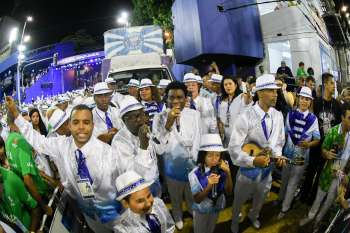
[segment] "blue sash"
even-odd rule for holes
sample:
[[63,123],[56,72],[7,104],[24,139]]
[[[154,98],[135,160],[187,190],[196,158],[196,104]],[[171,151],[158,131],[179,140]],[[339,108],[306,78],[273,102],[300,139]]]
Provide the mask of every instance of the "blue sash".
[[88,216],[93,219],[96,219],[96,215],[101,223],[106,223],[116,219],[121,213],[123,208],[122,207],[121,203],[116,200],[107,201],[101,202],[94,202],[93,200],[89,200],[89,201],[79,199],[78,202],[79,207],[82,212]]
[[[306,133],[310,128],[313,124],[316,119],[316,117],[314,114],[310,113],[304,118],[304,114],[296,110],[292,110],[294,111],[289,112],[289,121],[290,129],[288,133],[294,145],[298,145],[301,141],[307,138],[308,136]],[[301,131],[296,129],[302,129]]]
[[[203,189],[207,187],[208,185],[208,177],[211,173],[211,171],[210,171],[203,173],[201,172],[199,168],[193,173],[195,174]],[[217,191],[218,197],[225,192],[225,185],[226,175],[224,171],[220,169],[220,175],[219,182],[217,185]],[[212,194],[212,192],[211,191],[208,195],[209,199],[213,199]]]
[[250,179],[255,181],[259,174],[262,173],[262,180],[266,178],[270,173],[272,169],[270,164],[268,167],[264,168],[254,168],[240,167],[240,173]]

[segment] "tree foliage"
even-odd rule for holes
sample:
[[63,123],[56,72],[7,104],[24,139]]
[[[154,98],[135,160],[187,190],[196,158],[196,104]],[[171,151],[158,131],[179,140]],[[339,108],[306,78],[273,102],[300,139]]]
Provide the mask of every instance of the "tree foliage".
[[163,30],[167,30],[172,31],[173,28],[171,8],[174,0],[132,0],[134,6],[132,19],[132,25],[135,26],[154,24],[161,26]]

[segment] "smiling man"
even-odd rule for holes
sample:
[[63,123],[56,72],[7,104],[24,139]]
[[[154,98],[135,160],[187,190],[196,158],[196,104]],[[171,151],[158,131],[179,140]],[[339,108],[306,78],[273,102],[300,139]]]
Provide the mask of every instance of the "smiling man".
[[86,221],[91,229],[96,232],[110,232],[115,224],[115,221],[119,215],[120,208],[119,203],[115,202],[116,190],[113,184],[116,178],[120,173],[118,167],[119,154],[117,150],[112,153],[111,147],[92,136],[94,126],[92,113],[88,106],[84,105],[78,105],[73,108],[70,116],[69,125],[71,133],[71,137],[61,136],[50,138],[46,138],[42,135],[33,129],[32,125],[24,119],[18,112],[16,105],[11,97],[6,97],[6,103],[9,114],[14,116],[16,124],[25,138],[33,147],[37,152],[46,154],[58,161],[57,166],[64,171],[67,181],[65,185],[65,189],[69,195],[77,204],[84,216]]
[[133,171],[129,171],[117,177],[116,184],[118,192],[117,200],[121,201],[126,211],[121,216],[113,232],[120,233],[173,233],[175,229],[173,220],[167,208],[161,199],[153,196],[150,190],[151,182],[146,182],[145,179],[135,172]]

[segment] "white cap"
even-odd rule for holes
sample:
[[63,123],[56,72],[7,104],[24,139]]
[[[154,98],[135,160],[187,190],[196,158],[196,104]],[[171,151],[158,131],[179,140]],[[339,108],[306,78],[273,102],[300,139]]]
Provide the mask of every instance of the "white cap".
[[169,83],[170,85],[171,81],[167,79],[161,79],[157,87],[158,88],[166,88],[168,85]]
[[312,92],[310,88],[305,86],[303,86],[298,94],[300,96],[306,97],[312,99],[313,99]]
[[126,95],[120,103],[120,117],[122,117],[127,113],[131,111],[139,110],[144,108],[142,104],[134,97],[129,95]]
[[223,78],[223,76],[218,74],[212,74],[211,77],[212,78],[208,81],[215,83],[221,83]]
[[117,177],[115,182],[117,191],[117,200],[120,201],[127,196],[138,191],[139,191],[152,185],[152,182],[146,182],[145,179],[134,171],[131,170],[124,173]]
[[50,118],[48,123],[49,127],[49,130],[51,127],[52,131],[53,132],[54,132],[64,123],[69,119],[69,115],[65,112],[60,109],[55,109],[55,110]]
[[110,83],[114,83],[117,81],[114,79],[109,77],[105,79],[105,81],[108,85]]
[[185,83],[190,82],[198,82],[198,79],[197,79],[195,74],[191,73],[186,73],[184,76],[183,82]]
[[154,86],[154,85],[150,79],[146,78],[141,80],[139,88],[151,87]]
[[130,79],[128,84],[126,85],[129,87],[135,87],[139,88],[140,84],[140,82],[138,80],[134,79]]
[[255,92],[266,89],[281,89],[276,84],[274,75],[268,74],[263,74],[263,75],[258,77],[256,81],[256,85]]
[[98,95],[102,94],[111,93],[114,91],[112,90],[108,87],[108,86],[106,82],[98,82],[100,83],[96,83],[94,87],[93,94],[94,95]]
[[202,151],[211,151],[222,152],[227,150],[223,147],[222,141],[219,135],[220,134],[205,134],[201,136],[201,141],[199,150]]

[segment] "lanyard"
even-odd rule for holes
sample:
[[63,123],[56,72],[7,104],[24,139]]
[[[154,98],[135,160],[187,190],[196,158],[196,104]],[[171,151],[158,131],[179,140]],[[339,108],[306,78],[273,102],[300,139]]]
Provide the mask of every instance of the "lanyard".
[[[98,115],[101,120],[106,124],[104,125],[107,125],[106,120],[102,117],[100,115],[97,110],[96,108],[95,110],[96,114]],[[108,111],[107,109],[107,113],[108,115]]]

